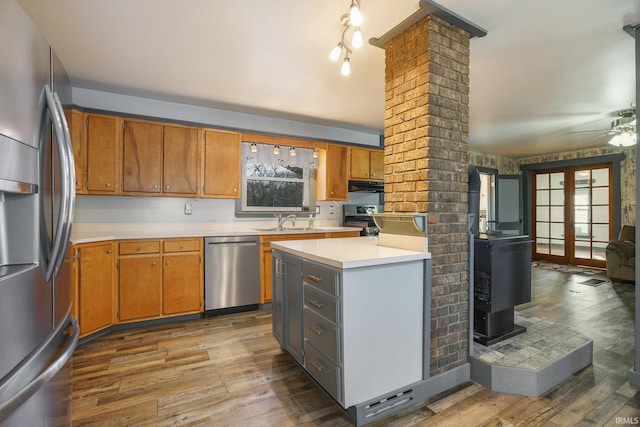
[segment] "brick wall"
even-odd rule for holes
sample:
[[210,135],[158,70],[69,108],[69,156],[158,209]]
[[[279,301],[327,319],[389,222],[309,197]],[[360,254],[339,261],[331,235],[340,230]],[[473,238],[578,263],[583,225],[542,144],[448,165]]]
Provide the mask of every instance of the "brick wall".
[[467,205],[469,146],[468,148],[469,34],[433,16],[428,16],[388,42],[386,46],[385,113],[385,212],[428,213],[429,250],[432,255],[432,309],[431,374],[437,374],[467,362],[469,333]]

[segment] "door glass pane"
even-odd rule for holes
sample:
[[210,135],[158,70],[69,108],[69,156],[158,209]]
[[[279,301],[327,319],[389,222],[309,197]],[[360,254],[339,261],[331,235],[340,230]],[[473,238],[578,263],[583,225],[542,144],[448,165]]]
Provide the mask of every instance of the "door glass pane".
[[564,205],[564,190],[550,190],[550,204],[558,206],[559,205]]
[[549,191],[547,190],[540,190],[536,191],[536,201],[537,205],[548,205],[549,203]]
[[593,240],[603,242],[608,242],[609,240],[609,228],[608,224],[596,224],[592,225]]
[[550,240],[551,244],[550,251],[551,255],[562,256],[566,255],[565,254],[565,249],[564,240]]
[[609,188],[607,187],[597,187],[599,188],[594,188],[592,189],[593,199],[593,205],[608,205],[609,199]]
[[545,189],[549,189],[549,174],[539,174],[537,175],[536,176],[536,188],[539,190]]
[[592,259],[605,260],[605,249],[608,243],[604,242],[593,242],[592,247]]
[[589,188],[577,188],[575,189],[574,198],[574,204],[577,206],[588,206],[589,204]]
[[536,253],[543,254],[549,254],[550,252],[550,243],[549,239],[540,238],[536,238]]
[[549,223],[545,222],[537,222],[536,225],[536,236],[539,237],[549,237]]
[[545,222],[550,220],[549,213],[549,207],[545,206],[541,207],[539,206],[537,207],[536,208],[536,217],[537,221],[545,221]]
[[609,221],[609,207],[607,206],[594,206],[592,209],[592,221],[595,223],[608,223]]
[[550,236],[551,238],[560,239],[564,238],[564,223],[551,223],[550,226]]
[[554,206],[550,207],[550,220],[554,222],[564,222],[564,207],[562,207]]
[[592,171],[593,186],[609,186],[609,170],[608,168],[604,168],[602,169],[596,169]]
[[591,175],[590,170],[583,170],[579,171],[576,171],[574,175],[575,183],[575,188],[582,188],[587,187],[587,189],[590,185],[590,181]]
[[564,188],[564,172],[557,172],[559,173],[554,173],[550,174],[550,188],[555,189],[560,189]]
[[574,226],[575,234],[575,238],[578,239],[590,239],[590,228],[588,223],[575,223]]

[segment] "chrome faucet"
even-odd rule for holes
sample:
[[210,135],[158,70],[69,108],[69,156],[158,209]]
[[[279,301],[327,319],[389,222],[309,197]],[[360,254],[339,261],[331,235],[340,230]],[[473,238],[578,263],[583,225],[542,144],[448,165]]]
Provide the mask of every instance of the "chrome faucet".
[[284,223],[289,220],[292,222],[292,227],[295,228],[295,222],[296,216],[295,214],[291,214],[287,216],[283,219],[282,214],[278,213],[273,215],[277,217],[278,223],[277,230],[282,230],[283,228]]

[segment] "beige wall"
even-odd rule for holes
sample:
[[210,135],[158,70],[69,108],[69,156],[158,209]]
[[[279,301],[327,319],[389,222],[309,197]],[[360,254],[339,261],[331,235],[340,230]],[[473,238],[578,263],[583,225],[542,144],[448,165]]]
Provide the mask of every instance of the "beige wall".
[[525,164],[549,162],[563,160],[593,157],[623,152],[627,158],[621,162],[621,181],[619,184],[621,188],[621,208],[621,224],[635,224],[635,217],[636,199],[635,195],[636,185],[635,177],[636,169],[636,147],[619,148],[611,146],[609,147],[603,147],[548,154],[517,159],[513,159],[504,157],[473,152],[470,153],[470,163],[479,166],[497,169],[499,174],[520,174],[520,166]]

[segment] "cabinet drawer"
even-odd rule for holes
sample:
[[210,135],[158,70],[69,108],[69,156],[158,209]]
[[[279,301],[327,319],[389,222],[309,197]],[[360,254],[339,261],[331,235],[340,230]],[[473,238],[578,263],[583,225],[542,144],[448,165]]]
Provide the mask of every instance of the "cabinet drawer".
[[342,405],[342,386],[341,369],[324,356],[311,345],[305,345],[305,361],[304,365],[307,372],[337,401]]
[[303,296],[305,308],[306,308],[318,314],[335,323],[340,324],[340,302],[334,297],[308,284],[304,284]]
[[175,252],[200,251],[200,245],[201,239],[187,239],[183,240],[179,240],[163,241],[163,248],[164,252]]
[[160,251],[160,241],[132,241],[128,242],[119,242],[119,254],[122,255],[140,254],[159,253]]
[[303,281],[324,291],[330,294],[330,295],[339,296],[338,275],[336,271],[328,269],[319,265],[307,262],[304,262],[303,267]]
[[304,310],[304,333],[305,343],[309,342],[319,351],[325,356],[336,363],[340,363],[341,359],[340,348],[340,328],[305,307]]

